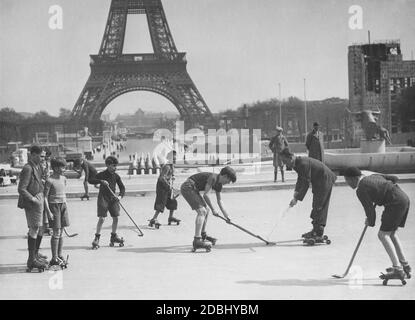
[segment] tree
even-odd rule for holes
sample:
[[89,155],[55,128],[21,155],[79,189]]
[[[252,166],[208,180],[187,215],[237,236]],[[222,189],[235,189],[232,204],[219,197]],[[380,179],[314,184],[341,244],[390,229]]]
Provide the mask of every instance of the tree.
[[71,114],[72,114],[71,110],[64,108],[60,108],[59,111],[59,115],[58,117],[62,119],[66,120],[71,118]]
[[8,107],[0,109],[0,118],[2,121],[15,123],[20,121],[24,119],[24,117],[18,113],[12,108],[9,108]]

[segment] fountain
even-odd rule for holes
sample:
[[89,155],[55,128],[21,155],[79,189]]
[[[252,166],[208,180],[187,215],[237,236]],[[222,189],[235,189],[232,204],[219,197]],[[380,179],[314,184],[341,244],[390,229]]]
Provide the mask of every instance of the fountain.
[[364,134],[360,141],[360,149],[333,149],[325,151],[325,164],[329,166],[333,171],[339,172],[349,166],[354,166],[361,169],[383,173],[411,173],[415,172],[415,147],[404,147],[394,146],[386,147],[386,142],[391,145],[391,140],[388,131],[376,123],[380,111],[364,110],[359,112],[353,112],[349,111],[353,117],[354,125],[358,126],[360,124]]

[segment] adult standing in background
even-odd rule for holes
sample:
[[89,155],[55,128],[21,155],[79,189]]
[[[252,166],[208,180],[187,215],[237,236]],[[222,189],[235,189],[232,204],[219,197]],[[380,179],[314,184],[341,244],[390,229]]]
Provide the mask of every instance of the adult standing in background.
[[323,134],[319,129],[319,124],[318,122],[314,122],[312,131],[308,133],[306,140],[306,146],[308,151],[308,155],[311,159],[312,158],[316,159],[324,163],[324,145]]
[[275,181],[276,183],[277,179],[278,168],[280,168],[282,180],[283,183],[284,181],[284,165],[279,155],[279,154],[283,149],[288,148],[288,142],[286,138],[282,133],[284,128],[277,126],[276,129],[277,132],[275,136],[270,140],[269,147],[272,150],[273,154],[274,177],[274,183]]

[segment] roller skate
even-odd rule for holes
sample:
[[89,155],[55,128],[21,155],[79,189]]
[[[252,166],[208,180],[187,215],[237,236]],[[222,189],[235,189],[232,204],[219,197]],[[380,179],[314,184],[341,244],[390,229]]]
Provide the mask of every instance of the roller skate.
[[207,253],[211,251],[211,244],[202,240],[202,238],[198,237],[194,237],[192,252],[196,252],[197,249],[205,249]]
[[99,246],[100,234],[95,234],[95,237],[92,243],[92,249],[97,249],[101,246]]
[[47,266],[48,265],[47,256],[41,254],[37,251],[35,251],[35,260],[36,260],[43,264]]
[[156,229],[160,229],[158,228],[162,225],[156,220],[158,219],[152,219],[150,220],[149,221],[149,226],[151,227],[155,227]]
[[80,198],[82,201],[86,198],[88,201],[89,199],[89,195],[85,194],[80,197]]
[[35,259],[29,259],[27,262],[27,267],[26,272],[32,272],[33,269],[37,269],[39,273],[40,272],[44,272],[46,268],[46,265]]
[[331,244],[331,240],[329,240],[327,235],[324,235],[324,227],[320,226],[315,226],[312,231],[309,232],[302,235],[303,241],[303,243],[307,245],[312,246],[318,243],[320,243]]
[[68,265],[69,255],[67,255],[66,259],[62,256],[58,256],[58,260],[60,260],[62,264],[62,269],[66,269]]
[[202,232],[201,234],[202,238],[203,241],[207,241],[211,242],[213,246],[216,244],[217,239],[207,235],[206,232]]
[[171,223],[176,223],[176,225],[179,225],[181,220],[178,219],[174,217],[169,217],[168,220],[168,225],[171,225]]
[[60,259],[57,257],[55,257],[51,259],[49,263],[49,267],[53,270],[60,270],[64,269],[64,262]]
[[405,276],[405,273],[403,269],[399,267],[395,267],[391,268],[388,268],[391,270],[385,274],[382,273],[382,274],[378,277],[383,280],[383,285],[387,285],[389,280],[395,279],[399,279],[401,281],[402,285],[406,285],[406,281],[404,280]]
[[109,246],[112,247],[113,247],[115,243],[118,243],[119,247],[123,247],[124,245],[124,240],[121,236],[121,238],[115,233],[111,233],[110,243]]
[[[411,278],[411,274],[412,270],[409,264],[405,263],[405,264],[401,262],[403,269],[403,270],[405,274],[407,279],[410,279]],[[393,271],[393,267],[389,267],[391,268],[386,268],[386,272],[388,272],[388,273]]]

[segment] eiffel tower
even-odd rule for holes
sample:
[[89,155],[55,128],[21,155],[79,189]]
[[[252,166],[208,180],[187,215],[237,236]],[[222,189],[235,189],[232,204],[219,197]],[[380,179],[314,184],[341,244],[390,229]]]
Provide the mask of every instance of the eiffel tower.
[[[100,117],[106,106],[115,98],[125,93],[140,90],[153,92],[161,95],[171,101],[178,111],[187,128],[196,127],[202,125],[206,128],[212,128],[217,127],[217,123],[201,95],[186,70],[186,52],[178,52],[169,28],[161,0],[112,0],[102,41],[98,55],[90,55],[91,60],[90,65],[91,73],[72,111],[72,118],[79,122],[92,128]],[[146,14],[154,53],[147,54],[123,54],[123,49],[127,18],[131,14]]]

